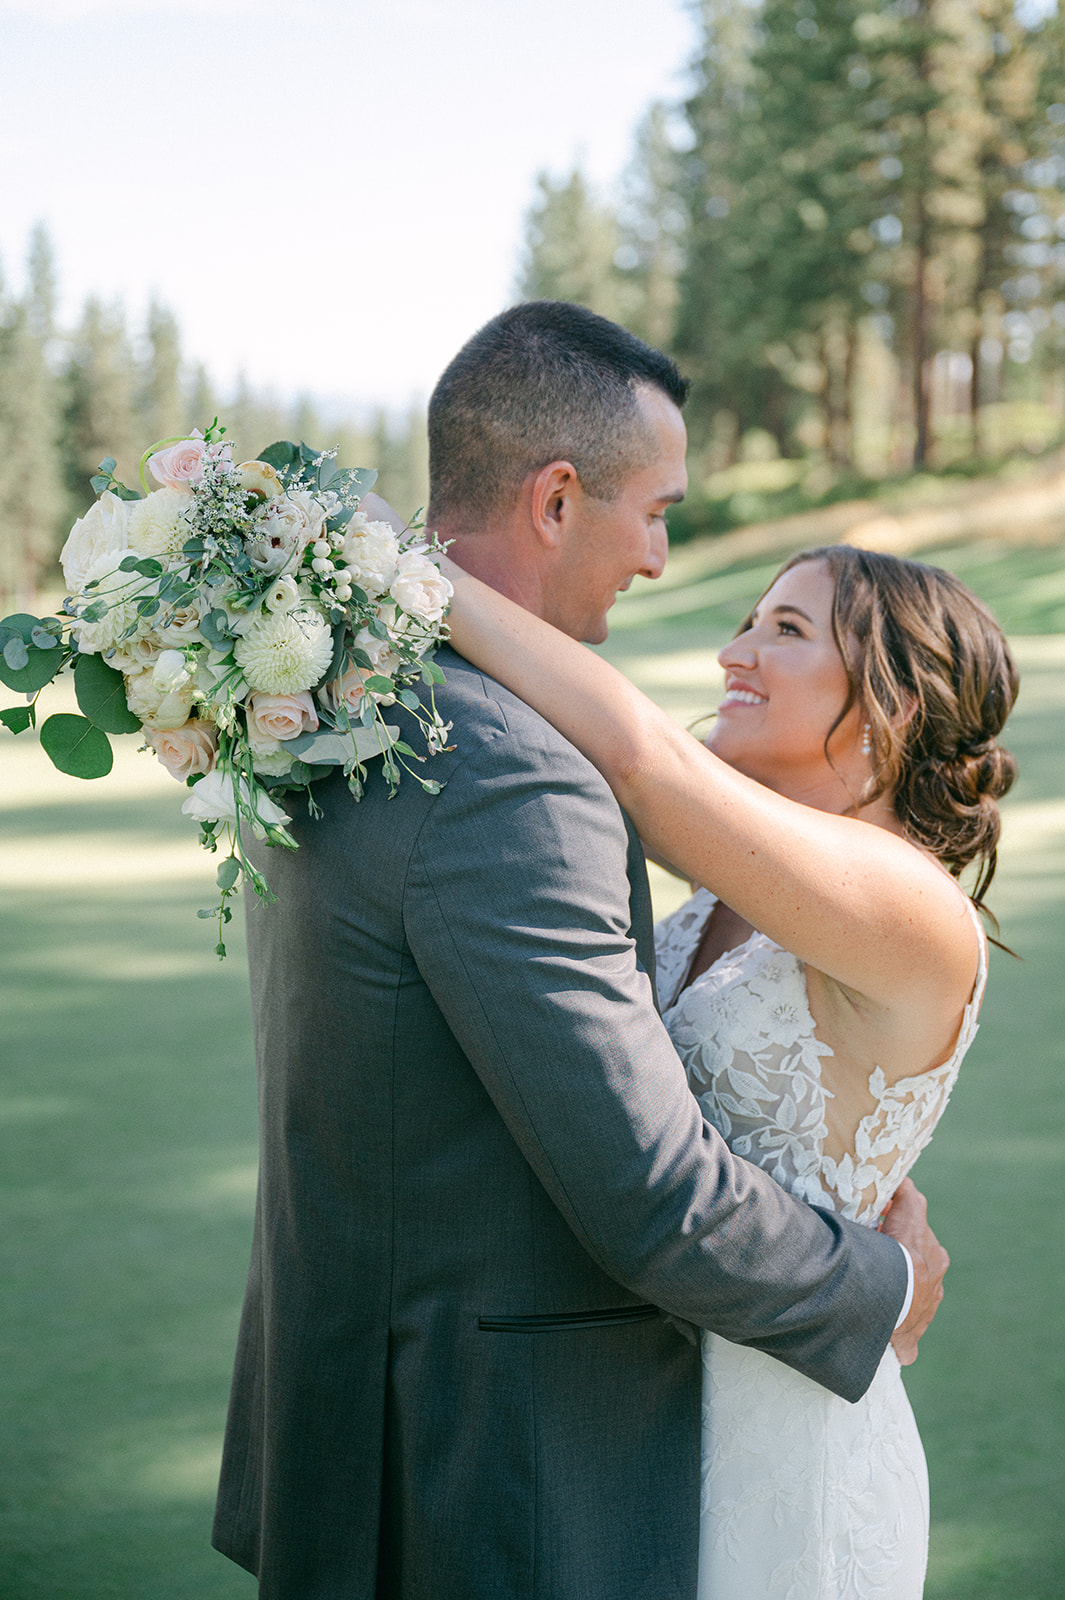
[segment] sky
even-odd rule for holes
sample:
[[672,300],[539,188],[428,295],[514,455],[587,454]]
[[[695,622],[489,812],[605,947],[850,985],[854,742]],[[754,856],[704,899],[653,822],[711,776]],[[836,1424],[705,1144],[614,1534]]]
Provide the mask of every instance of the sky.
[[176,313],[189,359],[203,362],[223,391],[240,375],[281,397],[308,393],[342,405],[399,407],[427,395],[444,364],[477,327],[513,299],[524,218],[540,169],[562,177],[578,158],[593,181],[606,188],[621,175],[639,119],[652,100],[682,95],[695,33],[684,0],[305,0],[124,0],[0,0],[0,173],[0,268],[9,287],[21,289],[27,240],[35,221],[45,222],[56,246],[63,317],[72,320],[88,293],[123,298],[136,325],[153,294]]

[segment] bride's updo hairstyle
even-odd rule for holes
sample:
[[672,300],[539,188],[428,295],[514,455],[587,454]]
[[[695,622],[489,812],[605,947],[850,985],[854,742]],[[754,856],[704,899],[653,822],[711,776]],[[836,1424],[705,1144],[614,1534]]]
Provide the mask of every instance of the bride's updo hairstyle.
[[986,606],[963,584],[941,568],[840,544],[806,550],[788,560],[781,572],[805,561],[824,561],[834,578],[833,631],[848,677],[848,697],[831,732],[856,702],[868,726],[874,777],[859,802],[863,805],[887,793],[909,838],[933,853],[955,878],[974,860],[980,865],[972,900],[979,908],[994,875],[1000,824],[997,800],[1009,790],[1016,776],[1016,760],[997,740],[1018,694],[1018,672],[1001,629]]

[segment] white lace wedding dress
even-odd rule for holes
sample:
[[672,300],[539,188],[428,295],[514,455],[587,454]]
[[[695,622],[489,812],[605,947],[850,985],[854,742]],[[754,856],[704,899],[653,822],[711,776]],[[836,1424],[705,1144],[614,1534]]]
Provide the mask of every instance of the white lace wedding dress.
[[[895,1355],[889,1345],[866,1397],[854,1406],[762,1353],[704,1333],[701,1533],[698,1600],[920,1600],[927,1554],[928,1496],[924,1456]],[[833,1053],[815,1034],[802,963],[758,932],[683,987],[716,899],[703,888],[656,928],[659,988],[664,1020],[706,1115],[737,1153],[768,1171],[786,1190],[870,1227],[929,1140],[973,1036],[986,976],[986,947],[982,933],[979,976],[951,1058],[932,1070],[888,1083],[878,1067],[863,1086],[834,1073]]]

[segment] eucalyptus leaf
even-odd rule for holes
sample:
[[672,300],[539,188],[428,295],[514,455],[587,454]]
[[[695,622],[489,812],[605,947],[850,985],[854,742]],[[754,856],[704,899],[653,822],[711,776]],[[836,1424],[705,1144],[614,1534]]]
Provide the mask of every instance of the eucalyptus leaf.
[[110,476],[114,471],[117,465],[117,460],[113,457],[105,457],[98,465],[98,470]]
[[85,779],[91,779],[106,776],[113,766],[113,752],[106,734],[94,726],[87,718],[67,713],[58,713],[48,718],[41,728],[40,738],[42,746],[55,767],[63,773]]
[[0,722],[14,734],[20,733],[32,726],[34,721],[33,708],[29,705],[7,708],[0,711]]
[[299,459],[299,452],[297,446],[290,441],[277,441],[261,451],[258,459],[265,462],[275,468],[279,472],[287,468],[291,468]]
[[75,693],[80,709],[94,726],[107,733],[118,734],[137,732],[141,727],[140,721],[128,710],[124,677],[98,654],[80,654],[75,662],[74,671]]
[[[327,731],[309,731],[290,741],[285,741],[284,747],[304,762],[328,765],[344,764],[356,758],[363,761],[381,754],[381,744],[377,731],[369,728],[356,727],[345,733],[335,733]],[[394,741],[400,733],[397,726],[388,726],[383,731],[386,743]]]
[[240,874],[240,863],[235,855],[230,855],[219,865],[216,876],[217,887],[224,892],[231,890],[236,883]]
[[64,653],[54,648],[54,640],[46,648],[40,648],[33,642],[33,633],[43,627],[42,620],[29,614],[17,613],[4,618],[0,626],[0,638],[4,639],[0,652],[0,682],[17,692],[34,694],[55,678],[63,663]]
[[216,649],[226,653],[236,635],[232,631],[227,614],[224,610],[218,609],[209,613],[200,619],[199,628],[205,640]]
[[31,630],[31,641],[33,645],[42,650],[48,650],[58,648],[60,641],[57,636],[43,626]]

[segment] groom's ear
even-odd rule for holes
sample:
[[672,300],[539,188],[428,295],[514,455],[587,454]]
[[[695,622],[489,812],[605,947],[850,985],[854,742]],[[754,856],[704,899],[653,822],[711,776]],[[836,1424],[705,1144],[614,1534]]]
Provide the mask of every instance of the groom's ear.
[[540,540],[547,549],[557,551],[563,547],[583,492],[575,467],[569,461],[553,461],[536,472],[532,481],[530,511],[533,525]]

